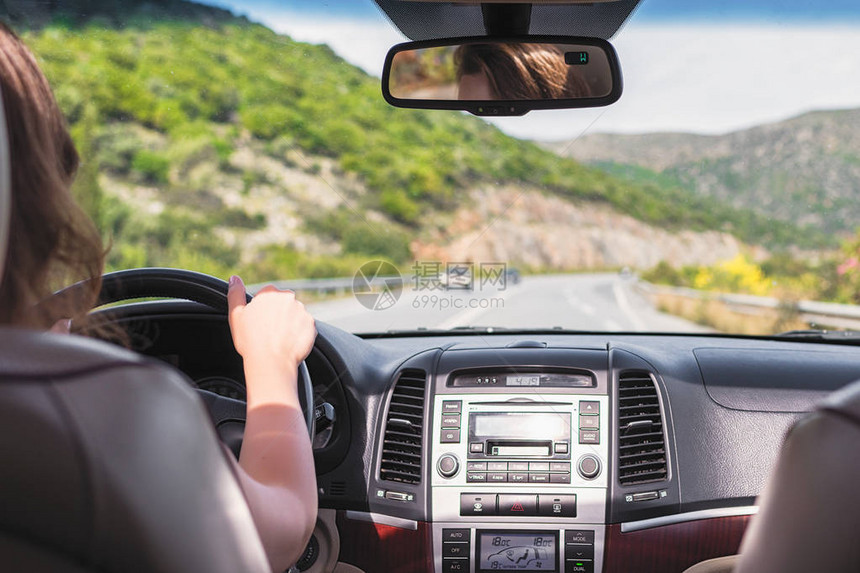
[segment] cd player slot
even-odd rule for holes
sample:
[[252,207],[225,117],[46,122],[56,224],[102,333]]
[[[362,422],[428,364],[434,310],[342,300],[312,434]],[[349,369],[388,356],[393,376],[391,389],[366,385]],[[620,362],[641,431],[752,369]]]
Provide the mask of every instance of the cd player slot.
[[547,457],[552,455],[552,441],[539,441],[487,440],[487,455],[492,456],[515,457]]
[[536,400],[517,398],[504,401],[490,401],[472,402],[473,405],[478,406],[517,406],[540,407],[549,407],[570,406],[574,405],[570,402],[550,402],[542,400]]

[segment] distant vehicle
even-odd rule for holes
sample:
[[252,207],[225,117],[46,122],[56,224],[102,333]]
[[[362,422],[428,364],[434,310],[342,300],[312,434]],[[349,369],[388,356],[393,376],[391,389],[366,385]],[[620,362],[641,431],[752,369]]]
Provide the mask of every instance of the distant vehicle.
[[447,272],[441,273],[437,278],[438,282],[445,287],[446,290],[460,289],[471,290],[474,288],[474,280],[471,267],[465,265],[461,266],[452,266],[447,269]]

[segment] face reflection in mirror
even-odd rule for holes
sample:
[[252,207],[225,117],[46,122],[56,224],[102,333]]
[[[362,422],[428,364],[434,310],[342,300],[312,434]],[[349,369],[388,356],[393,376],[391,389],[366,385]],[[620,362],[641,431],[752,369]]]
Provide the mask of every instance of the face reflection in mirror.
[[551,44],[489,43],[485,44],[468,44],[458,47],[454,54],[454,63],[458,80],[458,99],[479,101],[494,100],[548,100],[581,98],[591,96],[589,86],[574,68],[566,63],[564,53],[557,47]]
[[463,100],[485,101],[489,100],[498,99],[491,89],[490,80],[484,72],[480,72],[472,74],[465,74],[460,76],[458,82],[458,99]]
[[388,87],[392,96],[399,99],[446,102],[533,101],[570,101],[608,96],[613,89],[614,77],[608,49],[587,43],[564,43],[488,40],[461,44],[424,47],[399,51],[393,55],[388,72]]

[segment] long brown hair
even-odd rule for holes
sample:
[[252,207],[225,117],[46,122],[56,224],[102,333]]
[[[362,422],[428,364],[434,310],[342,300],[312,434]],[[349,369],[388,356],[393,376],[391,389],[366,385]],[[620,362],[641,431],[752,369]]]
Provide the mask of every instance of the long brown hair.
[[[82,326],[98,295],[105,254],[100,235],[92,221],[73,199],[71,187],[79,162],[78,155],[48,82],[30,51],[11,29],[0,21],[0,86],[8,131],[11,169],[11,215],[8,251],[0,285],[0,324],[46,329],[61,318],[72,318],[78,327]],[[76,298],[48,298],[58,288],[85,279],[93,280]]]
[[561,51],[553,45],[543,44],[509,43],[463,44],[455,51],[454,58],[458,81],[465,75],[483,73],[488,79],[491,91],[495,98],[502,100],[531,100],[585,97],[589,95],[588,84],[566,65]]

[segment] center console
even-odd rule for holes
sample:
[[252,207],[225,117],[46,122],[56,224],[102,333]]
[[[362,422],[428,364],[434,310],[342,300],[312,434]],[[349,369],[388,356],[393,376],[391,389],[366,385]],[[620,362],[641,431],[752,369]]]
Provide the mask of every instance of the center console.
[[[542,351],[540,367],[498,365],[458,367],[455,359],[437,377],[432,409],[431,452],[431,505],[434,565],[435,572],[531,571],[592,573],[602,571],[608,483],[609,405],[604,374],[606,353],[568,350],[566,360],[547,360],[547,353],[561,357],[561,352]],[[583,355],[575,365],[570,360],[570,353]]]

